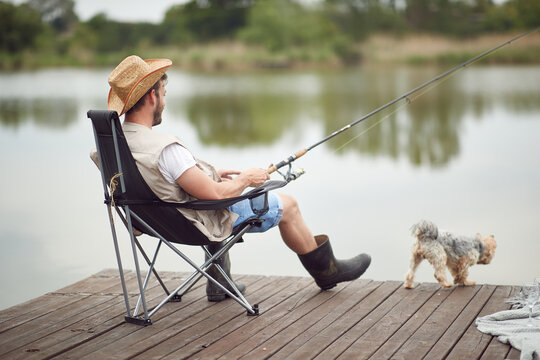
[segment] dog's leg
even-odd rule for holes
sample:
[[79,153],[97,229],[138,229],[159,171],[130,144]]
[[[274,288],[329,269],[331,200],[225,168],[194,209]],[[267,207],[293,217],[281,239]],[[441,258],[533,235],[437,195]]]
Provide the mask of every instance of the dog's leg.
[[434,268],[435,270],[434,276],[439,283],[441,287],[445,288],[453,286],[447,281],[446,276],[446,268],[447,258],[446,253],[442,247],[443,246],[438,246],[434,245],[430,252],[425,254],[426,258]]
[[469,274],[469,267],[474,263],[469,256],[463,256],[457,262],[455,271],[456,273],[454,276],[454,284],[461,284],[467,286],[471,286],[477,284],[473,281],[466,280]]
[[404,287],[409,289],[414,288],[414,284],[413,284],[415,273],[420,263],[422,262],[423,258],[420,248],[418,244],[416,244],[411,255],[410,266],[408,273],[407,271]]
[[451,274],[454,280],[454,284],[458,284],[457,280],[458,278],[458,272],[457,263],[454,261],[448,261],[447,263],[447,267]]

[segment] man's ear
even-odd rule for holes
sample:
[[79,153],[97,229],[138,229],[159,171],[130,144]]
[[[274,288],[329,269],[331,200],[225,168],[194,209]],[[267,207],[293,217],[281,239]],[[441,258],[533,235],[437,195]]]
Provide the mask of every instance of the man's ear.
[[157,96],[158,96],[155,89],[151,89],[150,93],[147,94],[147,99],[144,101],[149,101],[150,103],[150,105],[154,106],[157,101]]

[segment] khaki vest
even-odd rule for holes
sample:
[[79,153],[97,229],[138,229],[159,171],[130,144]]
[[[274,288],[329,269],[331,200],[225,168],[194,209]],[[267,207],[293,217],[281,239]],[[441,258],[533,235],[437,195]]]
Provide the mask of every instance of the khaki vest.
[[[145,126],[125,121],[122,127],[130,149],[142,176],[151,189],[161,200],[169,202],[185,202],[197,199],[187,193],[177,184],[172,184],[165,179],[158,168],[159,157],[164,148],[174,142],[184,147],[177,137],[153,131]],[[227,209],[215,210],[197,210],[178,208],[181,213],[188,219],[211,241],[221,241],[225,239],[231,234],[233,225],[238,216]],[[210,165],[198,159],[195,159],[199,168],[215,181],[220,182],[221,180],[215,169]]]

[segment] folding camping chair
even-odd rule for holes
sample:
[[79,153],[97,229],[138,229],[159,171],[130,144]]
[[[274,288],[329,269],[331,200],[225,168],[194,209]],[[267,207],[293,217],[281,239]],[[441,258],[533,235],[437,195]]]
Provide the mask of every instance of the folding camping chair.
[[[228,252],[233,245],[242,240],[242,236],[253,226],[259,226],[264,220],[260,218],[268,211],[267,192],[286,185],[287,181],[268,181],[264,185],[237,197],[223,200],[193,201],[186,203],[170,203],[160,200],[152,191],[140,174],[123,133],[117,113],[113,111],[100,111],[90,110],[87,114],[92,121],[99,164],[103,185],[105,201],[107,208],[127,314],[124,319],[128,322],[143,325],[150,325],[152,316],[165,304],[170,301],[180,301],[182,296],[194,286],[203,276],[213,283],[247,310],[247,315],[259,315],[258,304],[251,306],[230,278],[216,261]],[[212,242],[176,209],[182,207],[199,210],[219,209],[224,208],[248,198],[256,216],[247,220],[235,228],[232,235],[223,241],[221,249],[212,255],[207,246]],[[185,279],[178,287],[171,291],[166,287],[155,268],[155,264],[162,243],[168,247],[182,259],[194,268],[194,272]],[[134,309],[130,306],[117,235],[113,219],[113,207],[122,220],[129,233],[138,287],[138,300]],[[145,294],[152,273],[165,291],[164,299],[150,310],[147,303]],[[208,258],[199,266],[182,252],[176,244],[201,246]],[[157,244],[152,259],[148,257],[134,233],[134,228],[159,240]],[[214,265],[233,291],[229,291],[206,271]],[[143,278],[138,259],[139,252],[148,265],[148,271]]]

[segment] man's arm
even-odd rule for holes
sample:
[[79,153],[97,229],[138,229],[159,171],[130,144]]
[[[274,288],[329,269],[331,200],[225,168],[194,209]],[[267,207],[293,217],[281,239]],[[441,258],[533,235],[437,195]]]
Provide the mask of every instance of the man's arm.
[[179,186],[185,191],[196,198],[202,200],[216,200],[238,196],[248,187],[256,187],[262,185],[265,181],[269,179],[269,175],[266,169],[252,168],[239,173],[235,171],[227,171],[227,178],[229,174],[239,174],[235,178],[231,178],[227,181],[217,182],[213,180],[195,165],[182,174],[176,181]]

